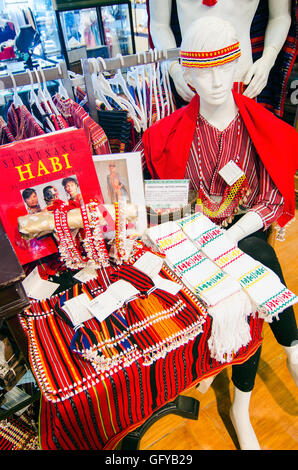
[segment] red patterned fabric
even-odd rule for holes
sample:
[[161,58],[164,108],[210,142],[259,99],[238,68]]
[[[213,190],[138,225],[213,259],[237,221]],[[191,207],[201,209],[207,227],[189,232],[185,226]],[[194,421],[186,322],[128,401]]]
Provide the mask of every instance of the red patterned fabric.
[[7,126],[9,130],[13,136],[15,140],[21,140],[45,134],[44,130],[41,128],[34,118],[25,105],[16,107],[12,103],[7,112]]
[[[138,357],[128,366],[98,374],[90,361],[84,360],[82,356],[73,352],[70,346],[75,331],[52,310],[58,297],[62,302],[72,296],[84,292],[94,296],[104,291],[118,271],[111,268],[100,270],[96,280],[75,287],[46,301],[35,301],[20,317],[29,342],[29,354],[31,367],[42,393],[40,420],[40,438],[41,448],[45,450],[68,450],[113,449],[126,434],[141,424],[163,405],[172,400],[183,391],[199,382],[202,378],[217,373],[229,364],[220,364],[210,357],[207,343],[211,330],[211,320],[204,308],[187,289],[183,289],[177,294],[202,321],[202,332],[194,338],[172,350],[148,365],[144,365],[144,357]],[[263,321],[252,317],[250,322],[252,341],[238,352],[232,363],[242,363],[254,354],[261,344]],[[113,334],[112,325],[105,321],[100,324],[95,318],[85,323],[92,329],[98,328],[107,340]],[[161,275],[165,278],[181,282],[166,268],[162,268]],[[185,324],[186,329],[189,325],[188,316],[181,314],[181,322]],[[125,316],[120,308],[116,315],[125,323]]]
[[231,160],[237,163],[243,170],[248,180],[248,185],[251,191],[244,206],[259,214],[266,230],[283,212],[283,198],[270,177],[268,172],[260,160],[242,119],[238,114],[224,131],[220,131],[199,115],[186,167],[185,178],[190,180],[190,188],[197,190],[202,189],[211,196],[222,196],[227,188],[225,181],[218,172]]
[[69,126],[74,126],[77,128],[84,128],[89,139],[91,148],[93,154],[106,154],[111,153],[110,146],[106,135],[102,127],[95,122],[84,109],[83,107],[69,98],[64,100],[56,94],[53,98],[54,103]]

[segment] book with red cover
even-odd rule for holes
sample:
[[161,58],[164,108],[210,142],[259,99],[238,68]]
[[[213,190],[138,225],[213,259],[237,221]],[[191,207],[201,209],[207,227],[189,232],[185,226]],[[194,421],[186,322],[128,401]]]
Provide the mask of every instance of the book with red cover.
[[[82,198],[85,204],[93,200],[103,203],[103,198],[95,169],[87,136],[84,129],[72,128],[0,146],[0,184],[2,196],[0,203],[0,215],[4,228],[21,264],[23,265],[57,252],[57,245],[52,235],[48,235],[30,240],[23,239],[18,230],[18,218],[27,214],[34,214],[47,210],[48,194],[55,194],[57,198],[69,203],[70,199],[78,201]],[[67,182],[64,178],[70,178]]]

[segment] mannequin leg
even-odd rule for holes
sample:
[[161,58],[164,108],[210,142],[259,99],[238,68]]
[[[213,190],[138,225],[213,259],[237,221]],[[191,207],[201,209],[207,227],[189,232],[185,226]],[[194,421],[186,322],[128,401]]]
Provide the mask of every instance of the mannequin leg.
[[197,391],[198,391],[203,394],[205,394],[208,390],[213,382],[216,376],[217,375],[213,375],[215,376],[209,377],[201,381],[196,387]]
[[261,352],[261,346],[254,355],[244,363],[242,364],[232,366],[232,381],[234,385],[234,393],[233,402],[230,411],[230,417],[239,441],[240,450],[260,450],[260,446],[250,420],[249,409],[251,395],[254,385]]
[[[293,307],[289,307],[279,314],[279,319],[274,319],[269,325],[277,341],[282,347],[287,356],[287,365],[289,372],[298,387],[298,335],[297,324]],[[259,232],[240,241],[238,245],[240,249],[249,255],[258,260],[277,274],[282,282],[286,285],[278,259],[274,250],[267,242],[267,241],[259,237],[260,232]]]
[[251,395],[252,392],[243,392],[234,386],[234,398],[232,406],[230,410],[230,417],[237,435],[239,443],[241,450],[261,450],[259,443],[250,421],[249,412],[249,407]]

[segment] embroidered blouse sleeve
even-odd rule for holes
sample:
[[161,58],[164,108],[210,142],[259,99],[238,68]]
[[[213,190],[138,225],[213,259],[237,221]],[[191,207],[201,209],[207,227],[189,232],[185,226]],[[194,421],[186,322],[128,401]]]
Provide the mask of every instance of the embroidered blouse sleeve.
[[259,214],[263,221],[264,227],[264,231],[276,220],[282,215],[283,211],[284,201],[283,197],[274,183],[271,178],[268,172],[263,164],[261,160],[259,160],[259,193],[254,202],[254,205],[250,209],[250,211],[253,211]]

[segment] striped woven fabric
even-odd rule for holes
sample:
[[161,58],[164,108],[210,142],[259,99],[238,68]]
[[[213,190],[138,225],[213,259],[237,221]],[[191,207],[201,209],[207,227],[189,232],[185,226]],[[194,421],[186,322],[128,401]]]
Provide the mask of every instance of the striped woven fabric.
[[17,450],[39,450],[38,437],[35,431],[33,431],[31,427],[26,424],[22,418],[17,418],[11,417],[6,420],[0,421],[0,451]]
[[[45,302],[33,302],[30,308],[19,317],[29,340],[29,354],[31,367],[42,393],[40,420],[40,438],[41,448],[45,450],[67,450],[112,449],[129,432],[146,420],[151,414],[184,390],[192,386],[204,377],[218,372],[223,369],[224,365],[212,359],[206,345],[211,331],[211,319],[189,290],[183,287],[176,296],[187,305],[179,321],[184,330],[195,318],[201,318],[202,332],[146,366],[143,357],[138,357],[128,366],[118,368],[117,373],[107,372],[99,374],[90,362],[71,350],[71,342],[75,332],[51,307],[57,299],[57,295]],[[138,276],[132,277],[135,271],[130,268],[123,267],[117,272],[111,268],[100,270],[96,279],[62,293],[65,298],[85,292],[93,296],[106,290],[110,283],[119,278],[131,279],[136,285],[141,287]],[[252,341],[235,355],[233,363],[240,363],[248,359],[261,344],[262,321],[251,317],[250,322]],[[139,321],[140,311],[136,308],[132,308],[126,315],[127,323]],[[168,268],[163,267],[160,275],[166,279],[182,283]],[[147,328],[139,334],[141,348],[144,347],[143,341],[147,331],[150,343],[153,329]],[[100,323],[94,320],[88,321],[88,327],[94,331]],[[172,303],[172,299],[166,295],[161,299]],[[150,295],[141,300],[147,301]]]

